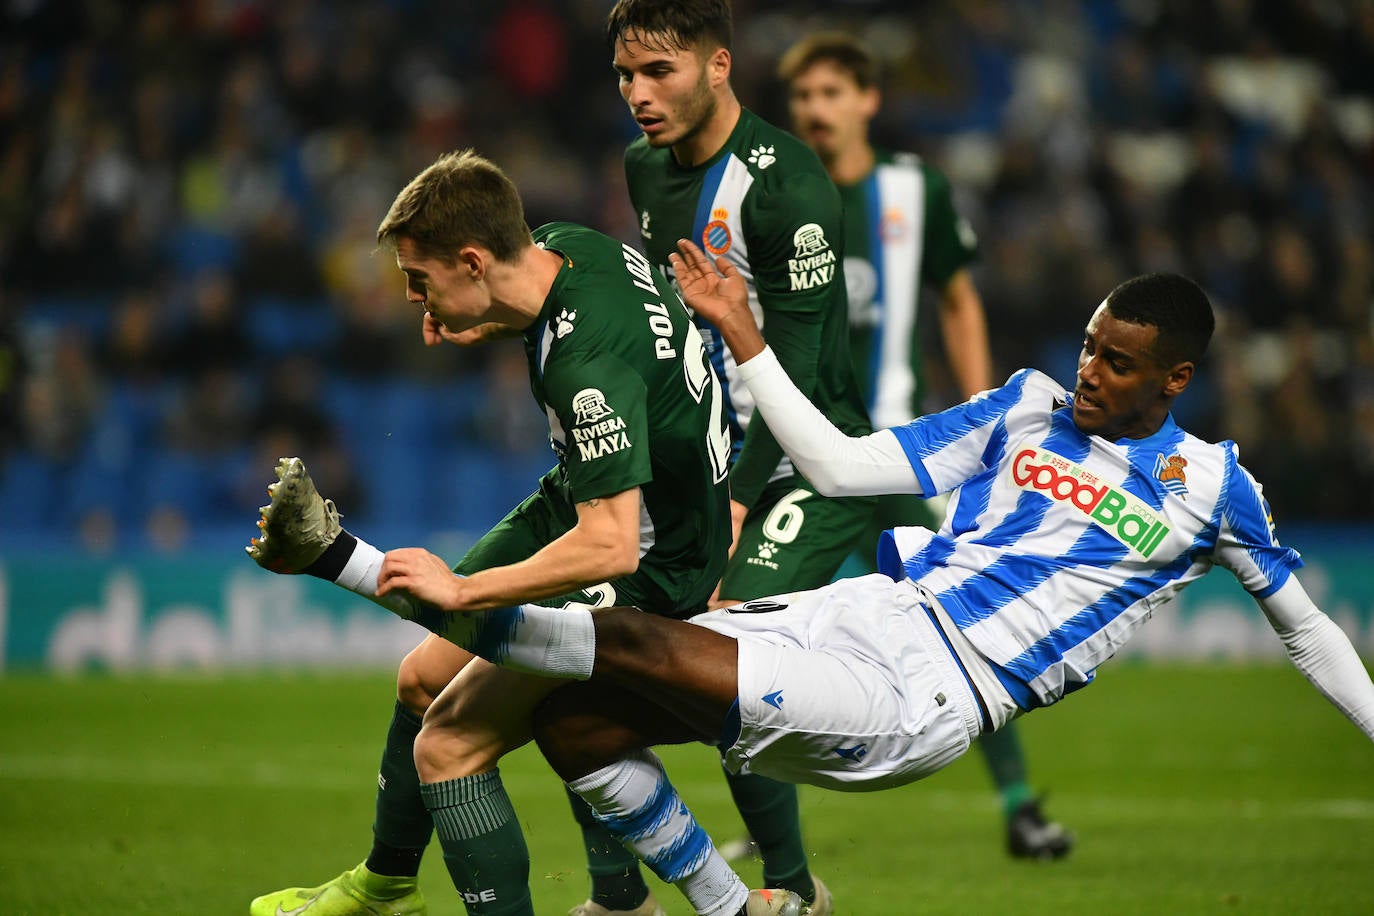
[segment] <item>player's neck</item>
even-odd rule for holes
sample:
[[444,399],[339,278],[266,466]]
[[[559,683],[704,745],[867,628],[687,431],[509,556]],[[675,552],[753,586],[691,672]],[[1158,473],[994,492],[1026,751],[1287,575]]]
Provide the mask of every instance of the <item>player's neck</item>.
[[867,140],[851,144],[840,151],[834,156],[824,160],[825,167],[833,182],[838,185],[847,186],[855,184],[865,178],[874,168],[876,161],[875,152]]
[[540,313],[564,261],[564,255],[530,244],[514,262],[494,264],[489,271],[487,281],[491,287],[492,299],[492,314],[488,318],[522,330],[531,325]]
[[673,146],[671,150],[675,161],[682,166],[688,168],[700,165],[715,156],[725,145],[741,118],[741,105],[731,90],[723,93],[713,114],[699,129]]

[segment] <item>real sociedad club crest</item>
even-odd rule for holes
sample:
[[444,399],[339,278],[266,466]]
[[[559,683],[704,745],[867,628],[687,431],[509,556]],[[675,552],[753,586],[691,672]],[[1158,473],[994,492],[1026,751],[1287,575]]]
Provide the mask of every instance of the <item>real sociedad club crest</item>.
[[1185,468],[1188,462],[1183,456],[1175,454],[1167,457],[1158,453],[1154,468],[1154,473],[1157,479],[1173,494],[1181,498],[1186,498],[1187,492]]

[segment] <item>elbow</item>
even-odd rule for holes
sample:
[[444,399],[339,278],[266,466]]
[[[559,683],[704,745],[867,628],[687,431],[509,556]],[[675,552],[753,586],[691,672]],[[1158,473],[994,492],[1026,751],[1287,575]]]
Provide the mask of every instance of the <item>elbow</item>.
[[637,542],[626,545],[617,545],[607,551],[605,580],[626,577],[638,571],[640,558],[639,546]]
[[828,469],[817,467],[800,468],[804,475],[819,495],[826,497],[836,497],[846,495],[838,477]]

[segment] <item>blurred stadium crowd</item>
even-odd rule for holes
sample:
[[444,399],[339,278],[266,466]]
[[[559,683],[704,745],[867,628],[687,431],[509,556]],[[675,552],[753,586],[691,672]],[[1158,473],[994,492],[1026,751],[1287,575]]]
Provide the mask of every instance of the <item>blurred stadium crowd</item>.
[[[621,150],[637,134],[621,103],[600,28],[611,0],[344,0],[25,1],[0,10],[0,545],[176,550],[244,544],[277,455],[301,454],[356,527],[381,541],[445,529],[482,529],[525,492],[550,457],[517,346],[425,349],[393,262],[374,251],[373,231],[397,190],[440,152],[471,145],[506,168],[523,192],[531,225],[565,218],[637,241],[620,170]],[[816,27],[845,27],[867,40],[887,65],[879,141],[923,153],[950,174],[983,245],[975,276],[987,306],[999,375],[1032,364],[1070,382],[1085,308],[1130,274],[1176,269],[1202,281],[1222,310],[1222,333],[1179,418],[1200,436],[1235,439],[1282,521],[1367,521],[1374,505],[1374,8],[1370,0],[945,0],[927,3],[736,0],[735,87],[744,104],[785,124],[785,98],[772,67],[790,42]]]

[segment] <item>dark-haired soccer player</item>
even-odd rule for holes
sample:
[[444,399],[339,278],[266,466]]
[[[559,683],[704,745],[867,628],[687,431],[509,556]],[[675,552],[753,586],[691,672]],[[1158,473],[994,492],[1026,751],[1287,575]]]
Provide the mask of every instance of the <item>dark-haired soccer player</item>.
[[[737,266],[748,283],[751,304],[786,372],[836,426],[855,435],[871,430],[848,352],[847,303],[843,279],[844,225],[839,196],[814,153],[794,137],[742,107],[731,86],[732,16],[728,0],[619,0],[607,16],[606,35],[621,94],[642,133],[625,152],[627,189],[639,221],[642,247],[653,263],[671,276],[669,257],[679,237],[688,237]],[[718,602],[731,603],[790,590],[812,588],[830,581],[863,531],[874,506],[869,497],[824,498],[791,466],[739,380],[734,361],[708,322],[700,324],[725,395],[732,436],[730,485],[735,544],[719,589]],[[796,788],[756,776],[729,774],[730,789],[745,825],[759,845],[765,886],[791,888],[810,902],[817,916],[833,912],[829,891],[811,875],[801,833]],[[583,828],[592,880],[590,899],[569,916],[650,916],[657,910],[633,860],[580,805],[574,805]]]
[[[578,639],[552,645],[541,631],[555,611],[530,606],[474,615],[444,613],[463,585],[438,558],[417,547],[386,554],[378,592],[425,603],[428,611],[410,618],[498,662],[565,677],[594,666],[597,678],[553,693],[535,717],[535,736],[554,769],[646,860],[664,848],[697,849],[709,842],[668,781],[649,745],[696,740],[719,744],[729,767],[849,791],[884,789],[928,776],[960,756],[978,736],[1083,688],[1161,604],[1218,564],[1230,571],[1255,599],[1297,668],[1372,741],[1374,737],[1374,683],[1344,632],[1314,605],[1295,575],[1301,558],[1278,542],[1260,486],[1239,463],[1234,443],[1210,443],[1188,434],[1171,418],[1170,405],[1188,386],[1213,330],[1212,307],[1202,290],[1181,275],[1138,276],[1113,290],[1088,319],[1073,391],[1030,368],[960,406],[857,439],[835,428],[791,382],[758,332],[739,271],[684,242],[675,271],[688,303],[711,318],[729,344],[759,408],[793,460],[823,493],[953,493],[941,530],[897,528],[881,544],[881,573],[676,621],[621,608],[576,611]],[[746,892],[740,881],[688,893],[697,914],[721,912]]]

